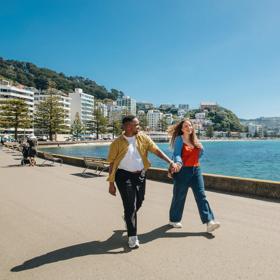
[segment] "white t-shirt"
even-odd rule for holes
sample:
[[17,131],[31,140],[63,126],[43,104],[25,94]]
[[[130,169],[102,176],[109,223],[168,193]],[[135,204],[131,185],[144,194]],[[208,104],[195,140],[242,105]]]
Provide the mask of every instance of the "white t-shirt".
[[144,165],[141,157],[137,149],[136,144],[136,138],[135,136],[129,137],[124,136],[128,142],[129,144],[127,153],[121,161],[118,167],[119,169],[123,169],[127,171],[133,172],[142,170],[143,168],[144,170]]

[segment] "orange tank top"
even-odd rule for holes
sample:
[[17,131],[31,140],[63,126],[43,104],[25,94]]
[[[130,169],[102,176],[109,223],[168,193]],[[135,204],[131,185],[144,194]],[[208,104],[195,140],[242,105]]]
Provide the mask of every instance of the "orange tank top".
[[193,148],[190,147],[184,143],[183,146],[182,151],[182,155],[183,166],[192,167],[196,167],[200,165],[199,161],[199,157],[200,149],[195,147]]

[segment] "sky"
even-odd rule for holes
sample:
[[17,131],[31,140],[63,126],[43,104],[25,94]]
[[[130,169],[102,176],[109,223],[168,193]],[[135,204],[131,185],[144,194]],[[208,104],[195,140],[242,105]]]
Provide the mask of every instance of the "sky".
[[122,0],[1,0],[0,27],[0,57],[30,62],[68,75],[77,75],[89,78],[104,86],[109,90],[114,88],[139,101],[144,101],[156,104],[189,104],[191,108],[198,108],[201,102],[211,101],[231,110],[240,118],[248,118],[280,116],[280,1],[275,0]]

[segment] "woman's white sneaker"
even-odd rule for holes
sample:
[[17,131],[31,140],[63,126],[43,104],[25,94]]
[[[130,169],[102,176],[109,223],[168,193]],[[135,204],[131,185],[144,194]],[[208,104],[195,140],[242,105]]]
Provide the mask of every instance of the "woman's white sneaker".
[[219,228],[220,227],[220,223],[216,221],[212,220],[208,222],[207,225],[207,232],[210,233]]
[[181,222],[169,222],[169,225],[175,228],[182,228],[182,226],[183,226]]
[[130,236],[128,239],[128,244],[129,248],[134,249],[139,248],[140,244],[139,243],[138,237],[136,236]]

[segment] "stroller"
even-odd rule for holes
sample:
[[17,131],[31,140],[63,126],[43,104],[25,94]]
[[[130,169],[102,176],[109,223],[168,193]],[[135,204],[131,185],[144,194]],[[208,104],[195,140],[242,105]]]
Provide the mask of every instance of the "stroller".
[[23,157],[21,161],[21,165],[23,166],[27,164],[30,164],[30,161],[28,157],[29,157],[29,147],[25,144],[23,144],[22,149],[22,155]]

